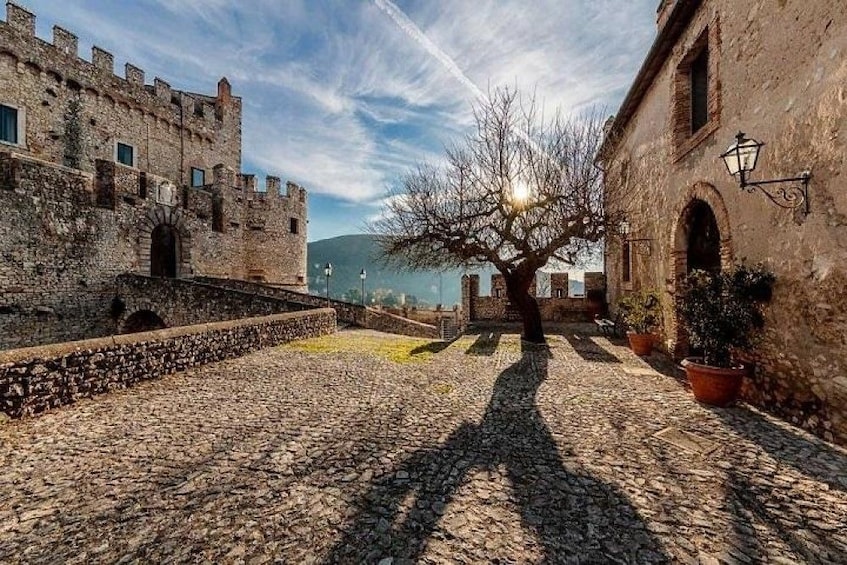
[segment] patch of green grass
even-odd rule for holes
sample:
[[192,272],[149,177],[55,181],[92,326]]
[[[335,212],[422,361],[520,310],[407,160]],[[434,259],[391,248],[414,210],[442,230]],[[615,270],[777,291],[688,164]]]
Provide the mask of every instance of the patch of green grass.
[[334,334],[315,338],[292,342],[283,347],[314,354],[355,353],[365,353],[390,360],[397,363],[414,363],[425,362],[431,359],[434,354],[444,349],[448,344],[441,342],[400,336],[394,337],[379,337],[350,334]]
[[454,386],[451,384],[441,382],[443,383],[438,383],[433,386],[432,389],[436,394],[447,395],[454,391]]

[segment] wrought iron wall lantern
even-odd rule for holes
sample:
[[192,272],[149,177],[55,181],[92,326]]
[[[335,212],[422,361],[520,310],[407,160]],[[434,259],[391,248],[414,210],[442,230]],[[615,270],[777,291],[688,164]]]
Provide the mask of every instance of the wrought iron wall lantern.
[[[796,209],[802,206],[806,214],[810,213],[808,190],[811,173],[804,170],[798,177],[767,180],[750,181],[749,174],[755,170],[761,148],[765,144],[752,139],[747,138],[743,132],[739,132],[736,136],[736,141],[721,156],[730,175],[738,177],[741,189],[751,193],[758,189],[775,204],[785,209]],[[792,185],[768,189],[764,185],[788,184]]]
[[633,249],[640,252],[645,255],[651,255],[651,238],[634,238],[630,237],[631,231],[631,226],[627,220],[622,220],[619,225],[618,228],[619,233],[622,238],[624,243],[634,244]]

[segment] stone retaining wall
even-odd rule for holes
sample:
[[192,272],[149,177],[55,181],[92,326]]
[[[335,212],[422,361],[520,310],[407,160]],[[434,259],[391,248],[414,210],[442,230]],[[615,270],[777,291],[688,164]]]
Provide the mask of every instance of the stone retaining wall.
[[127,318],[137,311],[148,310],[156,313],[165,323],[167,327],[184,326],[310,309],[317,307],[309,303],[294,301],[259,293],[221,287],[188,279],[172,279],[129,274],[117,276],[118,295],[124,302],[125,310],[121,316],[119,327],[123,330],[123,325]]
[[[439,339],[439,332],[437,327],[352,303],[336,300],[330,300],[329,304],[336,312],[339,321],[369,329],[402,335]],[[231,279],[222,279],[210,277],[195,277],[198,283],[236,290],[253,295],[262,295],[282,300],[292,304],[305,304],[317,307],[324,307],[328,304],[326,298],[292,291],[263,284]]]
[[0,410],[12,417],[28,416],[98,394],[128,387],[140,381],[159,377],[196,366],[241,356],[254,351],[295,340],[334,333],[336,326],[336,313],[331,309],[316,309],[307,311],[176,328],[5,351],[0,352]]
[[365,317],[361,325],[366,328],[388,333],[433,339],[440,339],[439,331],[437,327],[432,325],[426,324],[388,313],[367,308],[365,312]]
[[[327,307],[327,298],[294,291],[265,284],[241,280],[199,276],[192,279],[196,282],[234,290],[255,295],[259,294],[293,303],[305,304],[314,307]],[[360,305],[333,299],[328,303],[337,312],[338,321],[363,326],[365,307]]]

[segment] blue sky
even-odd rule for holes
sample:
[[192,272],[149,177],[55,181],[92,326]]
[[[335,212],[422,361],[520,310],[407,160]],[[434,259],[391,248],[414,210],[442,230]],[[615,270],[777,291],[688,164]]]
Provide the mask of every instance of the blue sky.
[[475,89],[507,84],[534,91],[546,107],[577,111],[593,105],[614,113],[654,38],[656,0],[242,0],[24,0],[20,3],[38,16],[37,34],[49,40],[54,23],[80,35],[80,54],[88,59],[92,43],[112,52],[119,75],[127,61],[145,69],[148,83],[158,75],[175,88],[212,94],[221,75],[229,78],[235,94],[243,97],[243,171],[274,174],[304,185],[310,193],[309,241],[361,231],[369,218],[376,217],[385,189],[417,161],[439,159],[443,146],[468,128]]

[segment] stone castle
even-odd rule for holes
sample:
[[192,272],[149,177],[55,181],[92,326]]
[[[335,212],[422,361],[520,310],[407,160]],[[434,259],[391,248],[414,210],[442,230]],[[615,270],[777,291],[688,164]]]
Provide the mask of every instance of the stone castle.
[[115,75],[113,54],[93,46],[90,62],[78,57],[77,36],[55,25],[51,43],[35,36],[35,16],[13,2],[6,2],[6,22],[0,21],[0,211],[0,349],[110,335],[116,331],[116,276],[127,272],[164,277],[206,276],[254,281],[296,291],[306,291],[306,190],[291,182],[283,187],[278,177],[268,177],[261,190],[254,175],[241,174],[241,98],[233,96],[228,79],[221,79],[214,97],[176,90],[159,78],[146,85],[144,70],[127,63],[123,79]]

